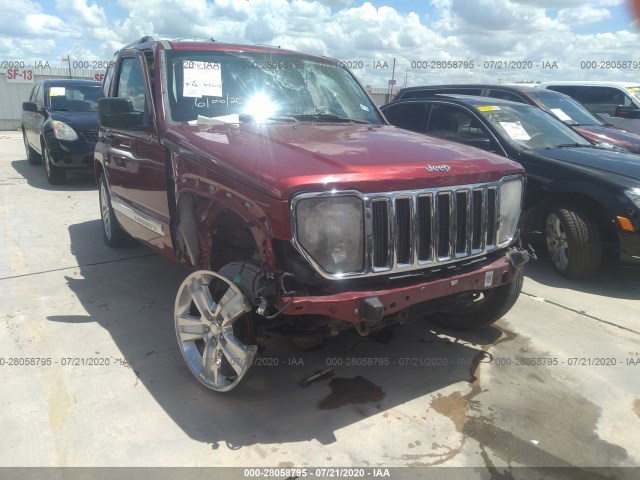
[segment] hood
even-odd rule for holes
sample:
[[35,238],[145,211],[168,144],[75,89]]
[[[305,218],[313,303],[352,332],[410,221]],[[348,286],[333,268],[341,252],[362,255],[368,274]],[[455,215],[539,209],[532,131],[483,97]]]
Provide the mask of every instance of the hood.
[[[181,146],[181,151],[198,162],[211,166],[223,174],[249,185],[275,198],[287,199],[296,192],[338,189],[353,189],[366,193],[419,189],[492,181],[508,175],[524,172],[520,165],[502,157],[474,148],[383,125],[309,123],[256,125],[250,124],[215,126],[178,125],[167,127],[165,139]],[[428,166],[441,168],[428,170]]]
[[633,153],[640,153],[640,135],[610,127],[593,125],[595,126],[579,126],[571,127],[576,131],[592,141],[599,142],[601,141],[606,142],[623,147]]
[[529,154],[533,153],[538,156],[554,159],[592,169],[615,174],[638,180],[640,179],[640,156],[633,154],[611,152],[604,149],[588,147],[571,147],[565,148],[539,149],[524,151]]
[[78,131],[93,130],[97,131],[99,127],[98,116],[98,111],[72,111],[52,110],[48,110],[49,115],[51,120],[56,120],[64,122]]

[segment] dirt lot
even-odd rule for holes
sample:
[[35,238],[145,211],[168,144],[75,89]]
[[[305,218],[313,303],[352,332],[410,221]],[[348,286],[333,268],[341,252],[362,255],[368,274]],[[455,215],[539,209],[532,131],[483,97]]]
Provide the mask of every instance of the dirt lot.
[[[175,291],[189,271],[139,246],[112,251],[102,243],[96,187],[91,177],[73,176],[65,186],[53,187],[46,183],[43,166],[29,166],[18,132],[0,132],[0,403],[0,466],[63,466],[406,467],[448,466],[485,467],[491,478],[518,478],[518,467],[639,467],[640,455],[640,270],[616,267],[591,280],[566,282],[541,261],[527,266],[523,293],[513,310],[493,327],[471,334],[459,335],[438,329],[423,319],[369,339],[347,332],[328,342],[321,351],[299,352],[283,339],[273,338],[241,386],[229,394],[215,394],[202,387],[181,363],[172,318]],[[636,469],[560,471],[558,478],[638,478]],[[334,365],[334,377],[303,388],[298,384],[305,376]]]

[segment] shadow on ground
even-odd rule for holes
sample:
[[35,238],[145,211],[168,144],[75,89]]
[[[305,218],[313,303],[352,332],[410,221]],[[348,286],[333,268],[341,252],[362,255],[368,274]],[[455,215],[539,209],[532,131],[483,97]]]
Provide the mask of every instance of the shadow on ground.
[[[492,327],[459,337],[454,332],[438,331],[425,320],[392,329],[387,335],[365,338],[348,331],[328,341],[320,351],[298,352],[284,338],[274,337],[267,344],[264,352],[238,388],[223,395],[208,391],[193,378],[182,360],[176,341],[172,315],[175,292],[189,271],[157,255],[141,256],[125,260],[94,264],[96,244],[101,234],[99,221],[93,221],[69,226],[71,245],[80,267],[81,278],[67,277],[69,287],[87,311],[87,316],[48,316],[49,321],[70,323],[96,322],[108,331],[127,364],[133,368],[139,381],[180,428],[192,438],[210,444],[214,450],[222,443],[231,449],[257,444],[281,444],[315,439],[324,444],[336,442],[335,432],[362,419],[418,399],[424,402],[424,420],[429,415],[429,393],[456,383],[474,381],[474,370],[485,357],[483,349],[503,336],[499,329]],[[298,383],[305,377],[330,367],[334,367],[334,377],[352,379],[361,376],[361,380],[333,382],[333,397],[329,379],[302,388]]]
[[551,287],[573,290],[585,293],[607,297],[625,299],[640,299],[640,268],[632,266],[611,265],[606,267],[599,273],[589,278],[572,280],[564,278],[555,272],[548,260],[543,253],[539,260],[530,262],[525,266],[525,275],[536,282]]
[[66,183],[59,185],[53,185],[49,184],[46,178],[44,164],[34,165],[29,164],[28,159],[11,161],[11,165],[22,178],[26,179],[28,184],[32,187],[45,190],[58,191],[68,191],[91,190],[97,189],[93,173],[93,171],[67,171],[66,176]]

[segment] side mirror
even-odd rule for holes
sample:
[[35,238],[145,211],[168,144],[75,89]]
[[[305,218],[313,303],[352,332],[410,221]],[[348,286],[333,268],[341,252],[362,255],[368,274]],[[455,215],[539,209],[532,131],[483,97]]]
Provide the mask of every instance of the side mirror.
[[132,103],[130,99],[126,98],[108,97],[110,98],[102,98],[98,100],[98,112],[99,122],[102,127],[121,129],[146,129],[143,113],[134,111]]
[[484,137],[476,137],[478,138],[466,139],[464,140],[464,144],[470,146],[481,149],[487,151],[491,151],[491,139]]
[[640,118],[640,108],[635,106],[627,105],[618,105],[615,109],[615,116],[625,118],[631,118],[635,119]]
[[38,108],[36,103],[27,101],[22,103],[22,107],[23,111],[30,112],[38,112]]

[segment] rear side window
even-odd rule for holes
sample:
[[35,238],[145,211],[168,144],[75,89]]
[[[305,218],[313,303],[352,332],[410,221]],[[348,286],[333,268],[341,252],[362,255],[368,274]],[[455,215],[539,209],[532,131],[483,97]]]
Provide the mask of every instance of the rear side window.
[[529,103],[519,95],[515,93],[503,90],[491,89],[488,95],[489,97],[494,98],[521,103]]
[[426,105],[419,103],[409,103],[392,106],[385,110],[384,113],[391,124],[397,127],[416,132],[424,132],[424,122],[426,110]]
[[605,113],[614,117],[617,105],[632,105],[631,99],[623,92],[618,89],[610,87],[588,87],[585,92],[581,95],[581,102],[589,109],[598,113]]
[[577,98],[578,94],[578,88],[577,86],[567,85],[551,85],[545,88],[555,91]]
[[423,98],[428,97],[440,94],[449,94],[470,95],[474,95],[479,96],[482,92],[482,88],[449,88],[446,87],[442,88],[438,88],[419,90],[408,91],[400,98],[405,99]]
[[106,72],[105,75],[102,87],[102,96],[104,97],[108,97],[109,95],[110,88],[113,77],[114,70],[114,66],[113,64],[108,67]]

